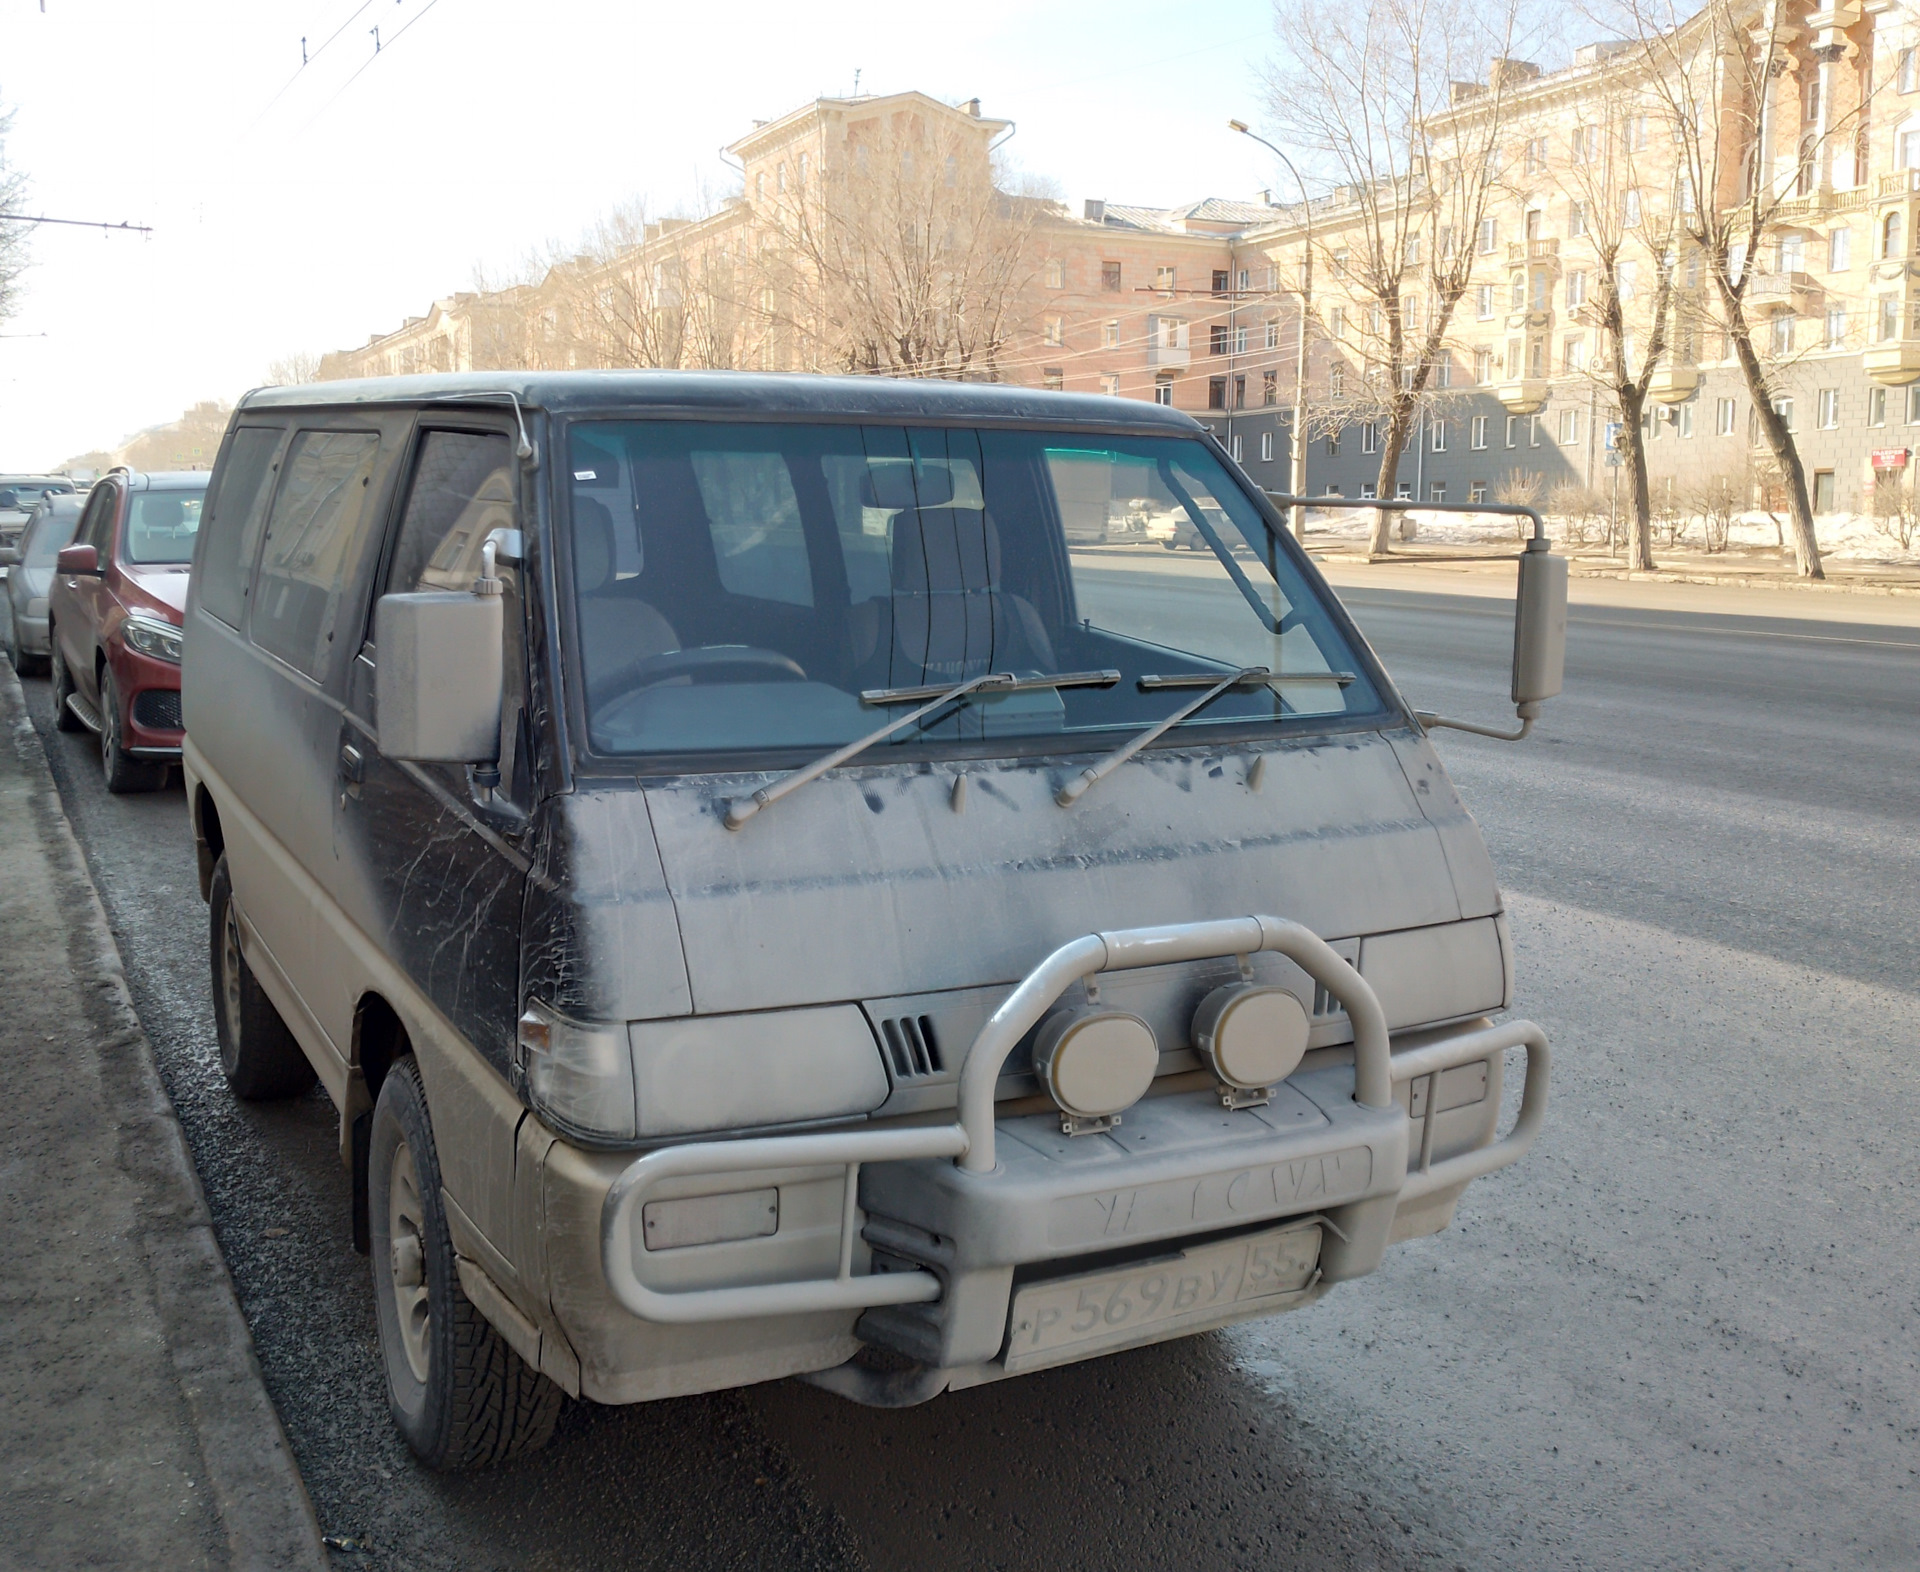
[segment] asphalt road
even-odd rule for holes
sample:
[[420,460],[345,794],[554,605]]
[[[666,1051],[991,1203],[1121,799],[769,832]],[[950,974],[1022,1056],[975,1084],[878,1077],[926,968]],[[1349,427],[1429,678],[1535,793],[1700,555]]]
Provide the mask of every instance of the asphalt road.
[[[1392,1251],[1382,1271],[1300,1314],[876,1414],[791,1383],[623,1411],[574,1407],[547,1452],[488,1474],[444,1479],[415,1467],[384,1415],[365,1262],[351,1250],[331,1112],[319,1094],[280,1108],[237,1106],[220,1081],[209,1012],[205,931],[180,792],[113,800],[103,791],[90,739],[47,732],[52,763],[119,936],[139,1006],[188,1134],[264,1368],[325,1527],[371,1545],[341,1563],[386,1568],[997,1568],[1912,1567],[1920,1540],[1920,1190],[1912,1157],[1920,1139],[1920,627],[1873,625],[1852,596],[1845,622],[1711,613],[1687,604],[1575,609],[1567,690],[1531,743],[1513,747],[1443,733],[1448,764],[1484,827],[1512,901],[1521,1006],[1556,1039],[1555,1097],[1546,1133],[1525,1164],[1473,1187],[1451,1231]],[[1483,598],[1360,589],[1347,600],[1416,703],[1488,721],[1501,718],[1506,610]],[[41,725],[49,720],[45,683],[28,683]]]

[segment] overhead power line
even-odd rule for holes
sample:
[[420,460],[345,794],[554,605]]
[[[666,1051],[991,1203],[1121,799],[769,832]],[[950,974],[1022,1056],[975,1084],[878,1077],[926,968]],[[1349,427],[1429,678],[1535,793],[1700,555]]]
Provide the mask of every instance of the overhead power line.
[[303,126],[302,131],[310,128],[374,61],[380,58],[384,52],[391,50],[412,27],[437,5],[438,0],[427,0],[427,4],[418,11],[382,45],[377,36],[375,51],[340,86]]
[[123,232],[149,234],[153,232],[150,226],[140,225],[125,221],[118,223],[99,221],[74,220],[67,218],[0,213],[0,221],[33,224],[50,224],[100,229],[104,232]]

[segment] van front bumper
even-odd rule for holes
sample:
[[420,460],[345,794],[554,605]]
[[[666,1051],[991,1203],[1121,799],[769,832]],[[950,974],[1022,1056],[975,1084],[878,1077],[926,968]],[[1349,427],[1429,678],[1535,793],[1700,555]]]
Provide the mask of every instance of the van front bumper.
[[[608,1292],[635,1317],[661,1327],[860,1312],[858,1335],[936,1370],[1002,1364],[1001,1374],[1282,1308],[1378,1266],[1403,1206],[1446,1194],[1521,1157],[1544,1119],[1549,1055],[1544,1033],[1527,1021],[1455,1031],[1395,1055],[1377,999],[1355,969],[1306,928],[1268,916],[1085,936],[1058,949],[1028,976],[977,1035],[961,1071],[957,1122],[695,1143],[660,1149],[630,1161],[612,1182],[600,1212],[600,1266]],[[1127,1110],[1121,1128],[1098,1136],[1064,1136],[1057,1114],[995,1120],[993,1089],[1005,1059],[1074,982],[1101,972],[1264,951],[1287,954],[1344,1006],[1354,1027],[1354,1062],[1295,1073],[1264,1106],[1228,1109],[1207,1089],[1146,1098]],[[835,1272],[689,1288],[644,1236],[649,1197],[698,1193],[704,1175],[735,1191],[761,1173],[843,1171]],[[1030,1330],[1058,1310],[1044,1285],[1086,1280],[1131,1305],[1129,1282],[1145,1283],[1155,1312],[1127,1330],[1104,1325],[1025,1357],[1009,1346],[1010,1318],[1025,1306]],[[1484,1061],[1487,1098],[1469,1150],[1436,1158],[1433,1129],[1444,1103],[1441,1076]],[[1517,1047],[1528,1053],[1521,1111],[1510,1133],[1492,1142],[1504,1053]],[[1215,1284],[1211,1299],[1177,1304],[1187,1278]],[[1142,1265],[1162,1261],[1174,1275],[1138,1275]],[[1407,1110],[1426,1111],[1415,1136]]]

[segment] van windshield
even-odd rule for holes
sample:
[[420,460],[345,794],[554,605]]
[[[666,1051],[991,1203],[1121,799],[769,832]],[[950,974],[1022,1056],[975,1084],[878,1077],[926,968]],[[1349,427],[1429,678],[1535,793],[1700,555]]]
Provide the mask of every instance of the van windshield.
[[1166,737],[1176,744],[1198,732],[1319,726],[1380,713],[1383,701],[1327,607],[1305,580],[1294,544],[1279,538],[1201,440],[1040,431],[634,421],[577,423],[571,430],[572,542],[578,632],[591,746],[600,754],[714,754],[829,747],[870,733],[905,702],[894,690],[943,689],[990,671],[1032,676],[1101,670],[1119,673],[1111,685],[980,691],[899,731],[875,752],[947,744],[973,752],[1006,738],[1052,749],[1106,747],[1171,715],[1196,693],[1142,678],[1199,678],[1253,666],[1276,675],[1223,693]]

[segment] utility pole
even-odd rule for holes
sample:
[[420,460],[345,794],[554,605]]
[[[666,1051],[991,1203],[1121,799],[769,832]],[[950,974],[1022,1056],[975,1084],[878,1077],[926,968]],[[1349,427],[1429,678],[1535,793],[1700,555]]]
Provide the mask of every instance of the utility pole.
[[[1313,271],[1313,243],[1311,201],[1303,181],[1288,156],[1272,143],[1250,131],[1246,123],[1230,119],[1229,128],[1254,140],[1272,152],[1292,175],[1300,191],[1305,247],[1299,291],[1300,303],[1294,396],[1290,437],[1290,468],[1289,491],[1296,497],[1306,496],[1306,432],[1309,326],[1312,309]],[[1305,531],[1305,504],[1297,503],[1290,508],[1291,527],[1296,539],[1304,545]]]

